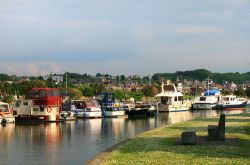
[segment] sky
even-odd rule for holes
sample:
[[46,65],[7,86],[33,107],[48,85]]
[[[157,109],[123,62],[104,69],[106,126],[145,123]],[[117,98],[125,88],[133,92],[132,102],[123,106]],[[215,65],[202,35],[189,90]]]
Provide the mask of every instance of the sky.
[[156,73],[174,72],[204,68],[214,72],[238,72],[242,73],[250,71],[250,0],[44,0],[40,1],[34,0],[0,0],[0,73],[19,75],[41,75],[69,72],[94,74],[99,73],[117,75],[152,75]]

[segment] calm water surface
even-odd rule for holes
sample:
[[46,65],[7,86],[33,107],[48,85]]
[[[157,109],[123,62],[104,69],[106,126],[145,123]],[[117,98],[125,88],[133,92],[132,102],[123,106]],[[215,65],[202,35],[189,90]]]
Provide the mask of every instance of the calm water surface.
[[162,113],[155,117],[143,119],[113,118],[89,119],[72,121],[68,121],[64,123],[55,123],[31,125],[25,124],[8,124],[6,127],[0,126],[0,164],[3,165],[45,165],[43,164],[52,165],[83,165],[90,159],[100,152],[105,150],[122,141],[135,136],[139,133],[169,124],[188,120],[198,116],[204,116],[204,117],[217,115],[217,111],[197,111],[193,113],[189,112],[180,112]]

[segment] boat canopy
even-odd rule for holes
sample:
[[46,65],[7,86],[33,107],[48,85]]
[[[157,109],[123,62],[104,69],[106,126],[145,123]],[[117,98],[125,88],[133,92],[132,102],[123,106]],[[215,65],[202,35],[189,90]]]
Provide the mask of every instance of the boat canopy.
[[216,89],[211,89],[213,90],[209,90],[205,91],[204,96],[215,95],[220,95],[220,90]]

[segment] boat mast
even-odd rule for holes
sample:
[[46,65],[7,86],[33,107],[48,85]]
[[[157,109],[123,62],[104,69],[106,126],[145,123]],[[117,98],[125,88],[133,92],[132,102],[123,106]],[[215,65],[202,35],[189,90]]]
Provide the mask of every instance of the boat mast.
[[208,76],[208,80],[207,84],[208,82],[207,86],[208,84],[207,90],[208,88],[208,96],[209,94],[209,78]]
[[66,80],[65,85],[66,93],[67,95],[67,72],[65,72],[65,75],[66,79],[65,77]]

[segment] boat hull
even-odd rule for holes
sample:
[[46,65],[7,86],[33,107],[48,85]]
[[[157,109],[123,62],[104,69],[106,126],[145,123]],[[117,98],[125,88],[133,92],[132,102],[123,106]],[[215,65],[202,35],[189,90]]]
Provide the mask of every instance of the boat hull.
[[125,115],[125,111],[123,110],[115,110],[113,111],[104,111],[103,113],[104,117],[113,117],[124,116]]
[[55,117],[57,118],[55,120],[51,120],[49,116],[50,115],[18,115],[16,116],[15,117],[15,122],[27,122],[36,123],[51,122],[60,122],[65,121],[64,119],[60,119],[59,115]]
[[247,105],[248,105],[247,102],[243,102],[245,103],[237,104],[226,104],[221,106],[222,110],[230,111],[237,110],[241,110],[239,111],[245,110]]
[[5,120],[6,120],[6,123],[15,123],[15,117],[13,116],[6,116],[4,117],[0,117],[0,123],[4,122],[2,121]]
[[191,107],[191,105],[186,105],[172,106],[164,105],[160,105],[159,108],[159,112],[174,112],[185,111],[189,111]]
[[132,109],[127,112],[129,118],[136,118],[147,117],[154,116],[156,114],[156,110],[144,109]]
[[102,117],[102,112],[100,111],[94,111],[90,112],[84,112],[83,117],[86,118],[98,118]]
[[211,110],[216,109],[217,105],[218,104],[204,103],[196,103],[192,104],[192,110]]

